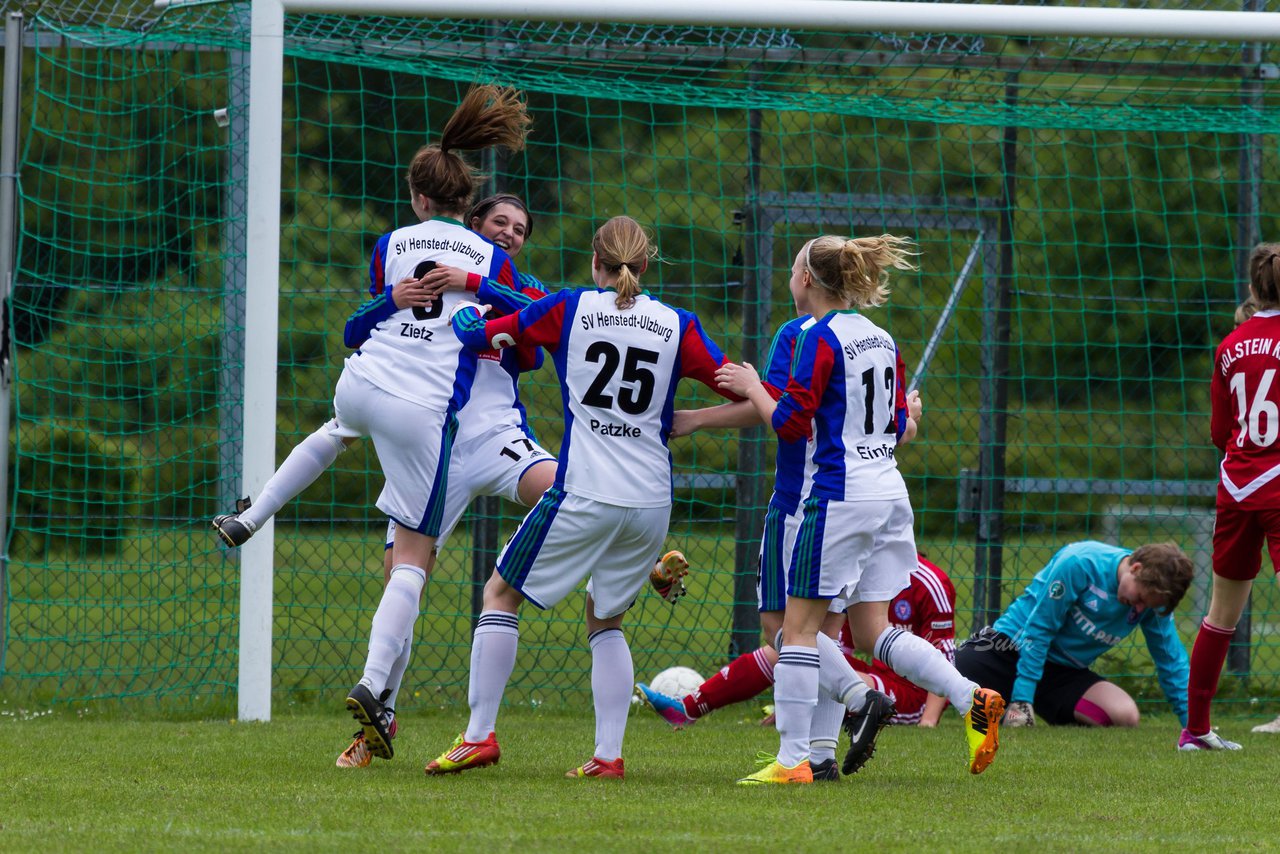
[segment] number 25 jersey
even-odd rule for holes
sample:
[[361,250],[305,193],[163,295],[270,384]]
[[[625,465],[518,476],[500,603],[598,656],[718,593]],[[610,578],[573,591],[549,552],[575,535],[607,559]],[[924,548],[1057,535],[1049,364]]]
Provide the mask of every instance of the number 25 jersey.
[[505,347],[518,343],[538,344],[549,351],[560,378],[565,421],[556,486],[568,493],[609,504],[637,508],[668,506],[672,501],[671,457],[666,444],[671,425],[676,384],[681,377],[695,378],[726,397],[732,397],[716,387],[714,374],[726,358],[704,333],[696,316],[641,294],[630,309],[618,310],[614,291],[596,289],[563,290],[539,300],[515,314],[468,328],[461,316],[454,322],[460,338],[469,346]]

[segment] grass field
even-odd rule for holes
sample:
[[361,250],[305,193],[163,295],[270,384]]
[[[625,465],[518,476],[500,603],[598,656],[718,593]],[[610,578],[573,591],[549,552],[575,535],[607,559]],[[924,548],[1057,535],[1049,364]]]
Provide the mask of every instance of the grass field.
[[574,781],[561,776],[590,755],[593,729],[589,714],[505,709],[500,720],[503,761],[497,767],[448,778],[426,778],[422,765],[447,746],[465,719],[462,710],[408,715],[396,743],[397,759],[354,772],[333,767],[353,725],[340,711],[279,716],[269,724],[96,718],[58,712],[24,720],[10,711],[0,718],[0,849],[7,851],[465,850],[469,851],[672,850],[1117,851],[1265,850],[1275,848],[1274,764],[1280,737],[1249,734],[1254,718],[1223,718],[1222,733],[1243,742],[1245,750],[1232,754],[1179,754],[1172,746],[1178,729],[1172,717],[1153,717],[1131,732],[1039,727],[1006,733],[997,762],[979,778],[967,774],[959,718],[948,713],[939,729],[891,728],[882,735],[877,754],[861,773],[835,784],[745,789],[732,782],[752,769],[756,750],[777,748],[776,734],[755,724],[757,707],[746,704],[720,712],[684,732],[673,732],[642,708],[633,715],[626,738],[626,781]]
[[[237,658],[238,566],[232,555],[218,548],[206,523],[181,529],[132,531],[114,556],[94,558],[70,554],[10,561],[5,659],[0,674],[0,695],[29,708],[108,703],[128,698],[131,705],[180,715],[208,700],[234,702]],[[277,707],[311,707],[345,693],[359,676],[368,641],[369,622],[381,594],[381,528],[277,527],[273,678]],[[693,564],[689,596],[674,607],[646,592],[628,615],[625,628],[639,674],[650,675],[672,664],[685,664],[707,676],[728,662],[734,595],[732,526],[675,525],[668,542],[686,552]],[[428,588],[402,710],[454,705],[465,701],[473,624],[469,537],[463,528],[450,543]],[[508,694],[511,702],[571,708],[588,697],[590,664],[578,599],[544,613],[526,607],[521,614],[521,652]],[[1260,714],[1278,707],[1280,683],[1280,589],[1268,581],[1254,589],[1252,676],[1224,678],[1220,698]],[[1139,633],[1101,658],[1095,668],[1132,692],[1147,711],[1166,709],[1143,639]],[[922,540],[921,547],[949,572],[957,588],[959,638],[974,627],[971,543],[942,538]],[[1064,541],[1046,534],[1025,535],[1006,549],[1004,602],[1010,602]],[[1188,602],[1179,609],[1180,632],[1189,648],[1199,621]]]

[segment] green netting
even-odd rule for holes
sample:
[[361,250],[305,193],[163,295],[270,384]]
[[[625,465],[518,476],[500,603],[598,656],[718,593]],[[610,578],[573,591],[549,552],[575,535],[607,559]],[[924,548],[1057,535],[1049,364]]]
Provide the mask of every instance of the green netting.
[[[401,176],[409,155],[441,127],[470,81],[496,81],[524,87],[537,123],[527,151],[498,161],[492,184],[527,198],[538,222],[519,265],[554,286],[588,279],[590,233],[605,217],[625,212],[652,226],[664,259],[647,282],[664,298],[695,310],[730,355],[757,358],[771,330],[791,314],[784,281],[794,250],[817,231],[910,233],[923,248],[921,274],[901,277],[878,319],[894,332],[912,369],[935,347],[918,381],[928,405],[922,438],[899,455],[916,503],[921,547],[957,581],[962,632],[984,620],[984,605],[1006,604],[1061,544],[1081,538],[1175,539],[1195,555],[1203,575],[1180,620],[1188,644],[1204,604],[1216,455],[1208,441],[1208,376],[1213,345],[1231,328],[1240,253],[1280,226],[1271,210],[1249,205],[1276,187],[1275,110],[1253,60],[1226,44],[449,22],[302,16],[287,18],[279,365],[242,365],[247,17],[232,3],[155,13],[146,5],[35,7],[24,58],[19,267],[10,317],[17,354],[4,667],[5,697],[32,703],[159,697],[166,709],[234,696],[237,658],[238,557],[217,548],[207,520],[237,497],[241,385],[245,371],[279,371],[277,459],[327,418],[343,352],[341,324],[366,293],[368,253],[378,235],[410,218]],[[357,677],[381,583],[383,521],[372,505],[381,483],[372,449],[358,445],[276,519],[275,700],[335,702]],[[639,675],[682,663],[709,674],[749,642],[754,547],[771,464],[770,444],[725,433],[672,442],[680,482],[670,538],[693,562],[692,594],[675,608],[643,595],[627,625]],[[499,504],[476,511],[446,550],[430,586],[402,707],[464,703],[475,583],[520,510]],[[582,702],[590,671],[577,602],[545,614],[525,613],[511,702]],[[1277,592],[1266,583],[1255,592],[1251,644],[1237,649],[1227,696],[1280,698]],[[559,446],[559,400],[549,368],[522,384],[538,437]],[[1159,696],[1140,641],[1109,654],[1100,667],[1144,698]],[[690,387],[682,405],[711,401]]]

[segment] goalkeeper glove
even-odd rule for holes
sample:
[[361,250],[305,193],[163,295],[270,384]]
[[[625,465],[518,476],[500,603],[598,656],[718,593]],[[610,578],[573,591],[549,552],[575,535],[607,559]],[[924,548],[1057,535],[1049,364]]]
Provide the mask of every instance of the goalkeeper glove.
[[1033,727],[1035,722],[1034,710],[1031,703],[1024,701],[1015,701],[1010,703],[1005,713],[1002,723],[1007,727]]
[[669,603],[674,604],[678,599],[686,594],[687,590],[682,580],[688,573],[689,563],[681,552],[674,550],[663,555],[649,575],[650,582],[656,593]]

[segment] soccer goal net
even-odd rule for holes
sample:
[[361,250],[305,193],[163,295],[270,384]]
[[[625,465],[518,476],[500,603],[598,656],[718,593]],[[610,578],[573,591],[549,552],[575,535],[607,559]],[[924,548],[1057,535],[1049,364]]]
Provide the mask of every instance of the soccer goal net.
[[[248,3],[19,3],[18,119],[15,135],[16,243],[6,330],[14,349],[2,659],[5,698],[28,708],[142,697],[173,708],[234,702],[239,674],[242,554],[219,547],[208,522],[245,491],[243,455],[263,452],[272,465],[330,416],[345,320],[367,295],[369,254],[377,236],[411,219],[403,177],[409,157],[439,132],[470,83],[496,82],[521,88],[536,122],[526,151],[485,162],[490,187],[526,198],[536,222],[518,265],[554,287],[588,283],[591,233],[607,217],[625,212],[651,228],[662,256],[645,283],[665,300],[694,310],[731,358],[761,362],[772,331],[794,313],[785,283],[795,250],[816,233],[903,233],[919,241],[921,271],[894,277],[892,299],[874,318],[894,333],[927,406],[920,438],[897,457],[911,489],[921,550],[955,580],[960,636],[999,613],[1059,546],[1078,539],[1173,540],[1197,549],[1196,521],[1212,508],[1217,456],[1208,439],[1210,359],[1242,295],[1241,258],[1255,242],[1280,234],[1273,206],[1280,113],[1269,93],[1280,75],[1266,47],[1228,35],[1073,36],[853,31],[814,24],[753,26],[464,20],[291,12],[283,18],[278,305],[265,328],[255,306],[249,258],[250,7]],[[373,506],[382,478],[368,443],[358,444],[276,518],[264,612],[275,704],[335,702],[358,676],[382,582],[383,520]],[[757,431],[672,440],[676,489],[669,544],[691,560],[690,595],[674,606],[644,592],[626,621],[638,679],[678,664],[709,674],[759,643],[754,594],[757,540],[772,479],[772,440]],[[442,554],[427,592],[401,708],[464,704],[477,589],[522,510],[490,500],[476,505]],[[521,652],[507,701],[524,704],[582,703],[590,691],[590,658],[577,602],[522,615]],[[1280,699],[1280,643],[1270,630],[1280,603],[1260,584],[1243,646],[1248,666],[1223,682],[1226,697]],[[559,447],[560,401],[550,368],[521,382],[534,430],[549,449]],[[1108,662],[1144,700],[1160,697],[1140,639]],[[1190,0],[1179,11],[1236,12],[1239,3]],[[274,377],[267,413],[244,389]],[[1188,647],[1198,619],[1189,596],[1179,618]],[[275,358],[244,358],[262,328]],[[714,403],[707,391],[684,386],[680,406]],[[1129,506],[1144,515],[1142,528],[1115,523]],[[270,425],[244,440],[245,419]]]

